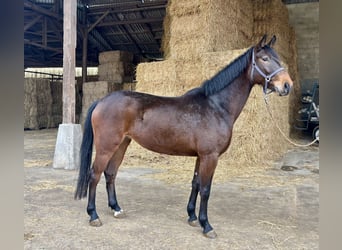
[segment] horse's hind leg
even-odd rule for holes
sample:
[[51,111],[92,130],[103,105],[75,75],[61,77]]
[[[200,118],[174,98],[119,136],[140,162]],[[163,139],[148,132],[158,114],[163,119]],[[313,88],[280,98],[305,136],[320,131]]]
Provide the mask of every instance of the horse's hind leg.
[[119,167],[123,159],[125,153],[129,144],[130,144],[131,140],[129,137],[125,137],[123,141],[120,145],[116,152],[114,154],[109,162],[107,167],[104,173],[105,174],[106,182],[106,188],[108,196],[108,206],[115,211],[114,212],[114,217],[116,218],[120,218],[124,216],[123,210],[120,207],[117,201],[116,193],[115,188],[115,180],[117,173]]
[[196,160],[196,164],[194,172],[194,174],[192,182],[192,189],[190,194],[189,201],[187,207],[187,211],[189,216],[188,221],[188,223],[192,226],[199,226],[195,210],[196,208],[196,202],[198,194],[200,187],[199,174],[198,169],[199,171],[199,165],[200,161],[198,157]]
[[96,188],[102,174],[104,170],[112,156],[113,155],[109,153],[103,154],[96,153],[95,159],[93,165],[93,166],[90,171],[89,190],[88,201],[87,212],[90,217],[90,222],[89,222],[91,226],[101,226],[102,224],[96,211],[96,207],[95,203],[96,197]]

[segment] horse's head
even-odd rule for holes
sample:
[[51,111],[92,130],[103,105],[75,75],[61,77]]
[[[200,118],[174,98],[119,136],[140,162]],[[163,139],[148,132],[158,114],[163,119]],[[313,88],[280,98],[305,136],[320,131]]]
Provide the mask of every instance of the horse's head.
[[276,40],[275,36],[272,37],[270,41],[266,43],[266,36],[265,34],[258,44],[253,48],[252,57],[251,75],[250,76],[252,82],[262,85],[266,94],[268,88],[271,92],[275,91],[281,96],[288,95],[293,85],[293,83],[289,75],[285,69],[281,65],[279,57],[273,48],[273,46]]

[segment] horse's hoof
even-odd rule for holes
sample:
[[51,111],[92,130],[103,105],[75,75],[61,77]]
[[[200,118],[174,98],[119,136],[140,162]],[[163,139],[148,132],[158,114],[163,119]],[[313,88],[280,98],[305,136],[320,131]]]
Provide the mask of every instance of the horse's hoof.
[[210,231],[206,233],[204,233],[204,236],[208,238],[213,239],[217,237],[217,235],[215,231],[213,230]]
[[114,211],[114,217],[117,218],[124,218],[126,216],[124,211],[122,209],[119,211]]
[[190,221],[190,219],[188,222],[190,226],[195,227],[199,227],[200,225],[198,221],[199,220],[194,220]]
[[102,225],[102,223],[100,219],[98,218],[89,222],[90,226],[97,227],[103,226]]

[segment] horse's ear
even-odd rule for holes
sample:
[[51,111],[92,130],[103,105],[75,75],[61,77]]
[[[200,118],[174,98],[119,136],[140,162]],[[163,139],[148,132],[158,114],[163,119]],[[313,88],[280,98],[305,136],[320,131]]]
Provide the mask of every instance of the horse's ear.
[[262,49],[265,45],[266,44],[267,34],[264,34],[262,38],[256,46],[257,51],[258,50]]
[[273,36],[267,45],[271,47],[275,44],[276,40],[276,36],[274,34]]

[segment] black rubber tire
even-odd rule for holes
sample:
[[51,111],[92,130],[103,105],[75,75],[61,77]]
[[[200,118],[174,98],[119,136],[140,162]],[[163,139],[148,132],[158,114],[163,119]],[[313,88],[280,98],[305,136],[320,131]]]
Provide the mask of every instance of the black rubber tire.
[[313,130],[313,131],[312,135],[313,139],[317,139],[317,143],[319,143],[319,126],[316,126]]

